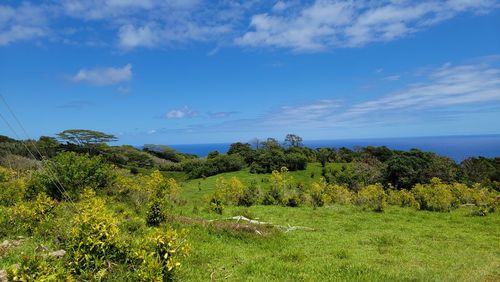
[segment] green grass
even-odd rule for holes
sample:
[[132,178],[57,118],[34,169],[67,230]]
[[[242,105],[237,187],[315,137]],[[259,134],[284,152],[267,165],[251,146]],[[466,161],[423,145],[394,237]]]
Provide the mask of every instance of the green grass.
[[[307,281],[389,281],[397,280],[440,281],[492,281],[500,279],[500,242],[499,234],[500,218],[497,213],[484,218],[468,216],[467,210],[457,210],[450,213],[419,212],[390,206],[385,213],[376,213],[358,208],[345,206],[334,206],[315,209],[309,207],[289,208],[274,206],[253,206],[247,211],[264,221],[282,225],[314,227],[315,231],[304,231],[298,230],[269,237],[254,235],[239,236],[230,232],[216,232],[200,227],[193,227],[190,234],[193,251],[179,274],[182,281],[193,281],[208,280],[213,270],[218,279],[230,275],[231,280],[242,281],[247,280],[260,281],[264,280]],[[227,216],[238,213],[238,207],[227,210]]]
[[[186,204],[174,208],[171,214],[179,219],[167,224],[178,229],[185,228],[189,230],[188,240],[192,248],[190,255],[182,261],[182,266],[177,274],[180,281],[208,281],[212,280],[247,281],[500,281],[500,215],[498,211],[485,217],[470,216],[468,208],[462,208],[445,213],[421,211],[390,206],[381,214],[353,206],[336,205],[317,208],[306,206],[291,208],[278,206],[226,207],[223,216],[207,212],[202,201],[203,195],[213,191],[216,179],[220,177],[229,178],[235,176],[247,184],[254,180],[265,188],[269,175],[251,174],[246,170],[188,181],[182,183],[182,191]],[[68,203],[58,206],[59,220],[53,222],[53,229],[47,228],[48,236],[27,237],[23,244],[0,255],[0,269],[20,261],[22,254],[33,254],[37,246],[44,245],[53,250],[58,248],[56,236],[60,230],[69,230],[72,213]],[[295,230],[287,233],[277,232],[262,236],[229,228],[216,228],[206,224],[188,223],[182,217],[197,219],[224,219],[236,215],[243,215],[279,225],[303,226],[313,228],[314,231]],[[120,219],[133,218],[134,222],[123,220],[120,227],[126,238],[136,244],[149,231],[144,222],[146,206],[133,206],[130,200],[109,193],[100,193],[107,200],[107,206]],[[310,164],[307,170],[289,173],[294,179],[307,185],[321,177],[321,165]],[[109,280],[127,280],[126,265],[117,265]]]
[[[221,177],[228,179],[234,177],[236,177],[247,185],[254,181],[263,188],[269,187],[270,183],[269,180],[270,174],[253,174],[249,173],[248,168],[240,171],[234,172],[224,173],[209,177],[191,180],[183,183],[183,197],[190,200],[200,200],[204,194],[208,194],[213,192],[215,185],[217,179]],[[320,163],[309,163],[306,170],[289,172],[289,175],[293,177],[293,181],[297,183],[301,183],[307,186],[313,182],[320,180],[322,169]],[[328,164],[328,167],[338,167],[343,164],[338,163]]]
[[[233,281],[261,281],[266,280],[301,281],[500,281],[500,216],[497,212],[485,217],[473,217],[465,207],[448,213],[429,212],[390,206],[384,213],[377,213],[352,206],[337,205],[314,209],[310,207],[289,208],[277,206],[227,207],[223,216],[218,216],[201,211],[195,214],[203,194],[212,192],[217,177],[229,178],[235,176],[247,184],[253,180],[266,187],[269,175],[255,175],[244,170],[187,182],[183,186],[183,193],[189,204],[176,211],[190,217],[213,218],[223,218],[247,213],[260,220],[281,225],[304,226],[312,228],[316,231],[305,231],[299,230],[267,237],[224,231],[217,231],[198,226],[190,226],[190,235],[193,252],[187,259],[179,274],[182,281],[195,281],[227,278]],[[306,171],[290,172],[295,180],[308,184],[322,176],[320,164],[310,164]]]

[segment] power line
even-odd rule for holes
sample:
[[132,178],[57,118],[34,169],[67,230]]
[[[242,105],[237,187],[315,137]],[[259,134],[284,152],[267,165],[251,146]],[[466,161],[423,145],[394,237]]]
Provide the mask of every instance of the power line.
[[[42,166],[56,181],[57,183],[54,182],[55,186],[61,194],[64,197],[70,202],[77,211],[76,205],[69,195],[61,182],[57,176],[57,174],[50,169],[49,164],[51,164],[49,160],[45,160],[46,167]],[[0,97],[3,102],[12,116],[18,124],[22,129],[26,136],[31,139],[25,128],[12,110],[3,96],[4,95],[0,95]],[[18,140],[22,140],[17,133],[17,132],[11,125],[5,117],[0,113],[0,117],[9,128],[14,134]],[[28,147],[25,142],[21,141],[22,144],[26,149],[31,156],[35,159],[37,159],[35,155]],[[41,159],[43,159],[43,157],[35,142],[33,145]]]

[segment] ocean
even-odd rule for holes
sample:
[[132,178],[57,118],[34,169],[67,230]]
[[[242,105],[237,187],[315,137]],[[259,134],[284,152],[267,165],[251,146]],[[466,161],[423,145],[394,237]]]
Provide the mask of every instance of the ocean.
[[[365,139],[314,140],[308,141],[304,141],[304,146],[312,148],[328,147],[335,148],[346,147],[352,149],[357,146],[365,147],[368,146],[386,146],[391,149],[404,150],[415,148],[425,151],[433,152],[450,158],[458,162],[470,157],[484,156],[485,157],[500,157],[500,135],[476,135],[474,136],[450,136],[428,137],[381,138]],[[209,152],[216,150],[224,154],[229,148],[230,143],[216,143],[214,144],[198,144],[168,145],[181,152],[186,153],[195,154],[202,157],[207,156]]]

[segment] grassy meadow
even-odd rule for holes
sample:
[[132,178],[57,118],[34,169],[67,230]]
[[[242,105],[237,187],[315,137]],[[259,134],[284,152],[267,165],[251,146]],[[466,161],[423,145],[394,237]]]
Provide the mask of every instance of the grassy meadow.
[[[213,193],[218,178],[236,177],[246,184],[254,181],[264,188],[270,185],[270,174],[251,174],[246,170],[180,182],[182,203],[171,208],[167,222],[163,224],[167,229],[186,230],[191,250],[188,256],[180,260],[182,265],[176,272],[176,279],[180,281],[500,281],[500,215],[496,212],[484,217],[471,216],[468,207],[463,207],[447,212],[434,212],[389,206],[382,212],[377,212],[357,206],[336,204],[319,207],[304,205],[294,207],[254,205],[250,207],[226,206],[222,214],[210,213],[203,199],[204,195]],[[23,256],[36,255],[42,249],[54,250],[60,248],[57,238],[65,236],[63,230],[70,230],[75,211],[69,202],[61,202],[57,207],[52,221],[31,236],[23,236],[21,245],[0,251],[0,270],[20,262]],[[147,206],[135,203],[133,199],[108,190],[99,192],[98,197],[105,200],[107,209],[121,222],[119,227],[122,231],[121,240],[135,246],[140,245],[142,237],[149,235],[152,228],[146,226]],[[286,232],[275,229],[261,228],[262,233],[258,234],[245,223],[227,219],[237,215],[286,227],[293,226],[307,227],[312,230],[294,230]],[[321,176],[321,165],[313,162],[306,170],[289,173],[295,182],[307,185],[319,180]],[[133,281],[124,265],[116,265],[102,281]],[[15,234],[4,230],[4,239],[16,239]]]
[[[227,278],[236,281],[257,281],[270,280],[293,281],[493,281],[500,280],[500,217],[497,212],[485,217],[470,217],[467,207],[445,213],[422,211],[390,206],[384,212],[379,213],[353,206],[336,205],[317,208],[309,207],[292,208],[276,206],[228,207],[223,215],[206,214],[201,208],[196,212],[203,194],[212,192],[216,179],[220,177],[230,178],[235,176],[246,183],[253,180],[267,185],[268,175],[256,175],[240,171],[186,182],[183,186],[183,194],[188,201],[187,205],[175,212],[189,217],[220,218],[243,215],[280,225],[313,227],[314,231],[297,230],[269,236],[250,235],[227,231],[221,232],[195,226],[190,228],[193,250],[179,274],[183,281],[204,281],[211,277],[217,280]],[[310,164],[307,170],[289,173],[298,181],[308,184],[322,176],[320,164]]]

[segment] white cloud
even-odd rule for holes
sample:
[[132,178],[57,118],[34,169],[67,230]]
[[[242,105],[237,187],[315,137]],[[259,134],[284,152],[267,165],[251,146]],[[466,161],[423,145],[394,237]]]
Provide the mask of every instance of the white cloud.
[[[234,128],[245,127],[254,128],[258,127],[271,129],[276,128],[327,128],[382,125],[386,123],[396,123],[411,119],[421,119],[426,118],[425,112],[429,111],[462,112],[465,106],[468,114],[482,111],[483,106],[499,104],[500,100],[500,66],[487,62],[472,64],[456,65],[446,64],[422,73],[418,71],[417,80],[398,90],[375,98],[352,104],[347,101],[334,100],[334,99],[314,101],[305,104],[284,106],[261,118],[243,122],[239,125],[231,124]],[[439,113],[427,118],[436,119],[440,119]]]
[[132,68],[131,64],[128,64],[121,68],[110,67],[106,68],[82,69],[75,75],[69,78],[72,82],[83,82],[88,83],[94,85],[111,85],[120,83],[126,81],[130,80],[132,77]]
[[494,102],[500,101],[500,68],[483,64],[476,64],[455,66],[446,64],[428,74],[427,81],[418,83],[411,85],[406,88],[387,95],[377,99],[357,104],[350,108],[346,113],[347,116],[360,115],[376,112],[387,111],[406,110],[410,111],[430,108],[447,107],[464,104],[474,104]]
[[[120,49],[171,47],[192,42],[203,41],[216,43],[217,47],[235,44],[247,47],[275,47],[310,52],[340,48],[359,47],[374,42],[389,41],[404,37],[466,12],[477,14],[484,14],[499,7],[498,1],[490,0],[424,0],[420,1],[394,0],[377,1],[365,0],[340,1],[334,0],[314,0],[309,1],[289,0],[281,0],[270,4],[265,1],[225,0],[214,1],[190,0],[63,0],[57,1],[22,2],[22,4],[0,5],[0,47],[17,41],[30,40],[49,37],[53,42],[57,41],[75,44],[96,43],[100,46],[109,46],[115,43]],[[71,34],[64,31],[75,27],[77,31]],[[103,38],[113,38],[112,42],[103,42]],[[117,36],[110,37],[109,32]]]
[[391,76],[387,76],[383,78],[383,80],[392,81],[396,81],[400,79],[400,75],[389,75]]
[[0,46],[8,45],[17,41],[36,39],[48,35],[47,20],[44,9],[43,7],[34,6],[30,4],[25,3],[17,7],[4,6],[0,5]]
[[307,6],[298,7],[295,12],[289,12],[284,15],[263,13],[254,15],[249,25],[253,30],[236,39],[236,43],[243,46],[258,47],[269,47],[290,48],[296,51],[316,51],[330,48],[349,47],[358,47],[372,42],[393,40],[421,30],[429,26],[453,17],[462,12],[484,13],[499,6],[496,1],[484,0],[471,1],[461,0],[435,1],[431,0],[423,1],[339,1],[317,0],[312,4]]
[[119,38],[119,43],[121,47],[126,49],[130,48],[141,47],[152,47],[156,45],[159,39],[157,35],[150,26],[146,26],[137,28],[131,25],[126,25],[121,27],[118,34]]
[[186,106],[182,107],[184,108],[176,109],[174,109],[167,112],[165,116],[168,119],[175,119],[190,118],[195,117],[199,114],[195,111]]

